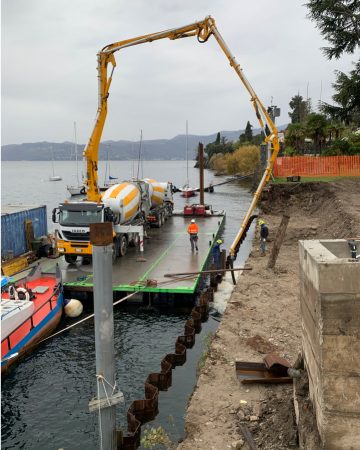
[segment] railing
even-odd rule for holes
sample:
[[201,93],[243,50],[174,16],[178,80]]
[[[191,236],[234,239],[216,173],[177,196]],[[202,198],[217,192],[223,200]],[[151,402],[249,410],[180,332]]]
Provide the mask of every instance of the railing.
[[[34,323],[35,319],[35,315],[45,307],[48,305],[50,306],[49,312],[51,312],[54,308],[53,302],[55,301],[55,306],[56,306],[58,294],[60,293],[61,289],[61,284],[58,284],[55,288],[53,293],[49,299],[33,312],[31,316],[26,319],[20,324],[5,338],[1,342],[2,351],[2,355],[4,355],[11,350],[15,346],[23,339],[23,336],[17,337],[16,342],[11,343],[12,337],[23,327],[28,323],[29,327],[28,326],[27,332],[31,331],[42,321],[44,317],[41,317],[38,323]],[[3,349],[3,344],[6,343],[8,348]]]
[[327,176],[360,176],[360,155],[355,155],[353,156],[330,156],[326,157],[316,156],[305,156],[283,157],[278,157],[275,162],[273,173],[275,177],[300,176],[306,177]]

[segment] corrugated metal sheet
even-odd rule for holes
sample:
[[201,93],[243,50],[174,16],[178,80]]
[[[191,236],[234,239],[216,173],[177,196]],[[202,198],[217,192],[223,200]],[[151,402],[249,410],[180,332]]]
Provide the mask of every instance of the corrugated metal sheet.
[[47,225],[47,214],[45,205],[40,206],[34,205],[7,205],[2,207],[1,218],[1,254],[2,258],[6,258],[10,251],[14,256],[18,256],[28,251],[25,234],[25,221],[31,219],[35,237],[39,237],[47,234],[48,230]]

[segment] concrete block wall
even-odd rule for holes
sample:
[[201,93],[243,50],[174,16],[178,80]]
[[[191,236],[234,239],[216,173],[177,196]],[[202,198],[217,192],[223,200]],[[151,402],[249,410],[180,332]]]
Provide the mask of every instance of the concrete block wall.
[[[314,405],[318,430],[325,450],[360,450],[360,259],[356,260],[352,259],[347,241],[342,240],[299,241],[300,265],[300,302],[302,322],[302,340],[305,364],[308,373],[310,397]],[[360,240],[357,247],[360,254]]]

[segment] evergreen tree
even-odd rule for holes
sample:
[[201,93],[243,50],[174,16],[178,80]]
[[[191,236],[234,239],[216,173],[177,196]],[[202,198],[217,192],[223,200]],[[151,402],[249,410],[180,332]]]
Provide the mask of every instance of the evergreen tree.
[[309,0],[306,4],[309,10],[308,16],[311,20],[315,21],[323,36],[332,46],[323,48],[323,50],[328,59],[338,58],[344,53],[354,53],[357,47],[360,47],[360,0]]
[[215,142],[215,144],[220,144],[220,132],[218,132],[217,135]]
[[248,121],[246,125],[244,135],[245,133],[245,137],[248,142],[252,142],[253,136],[252,130],[253,126],[251,125],[249,121]]
[[334,101],[337,105],[331,105],[322,101],[320,107],[321,111],[329,116],[333,120],[342,122],[348,125],[352,123],[360,123],[360,61],[355,64],[355,69],[351,71],[349,75],[339,71],[336,72],[336,82],[332,85],[336,93],[332,97]]
[[253,135],[252,130],[253,126],[251,125],[249,121],[248,120],[244,131],[239,137],[239,143],[242,144],[246,144],[252,143],[253,139]]
[[292,111],[288,113],[291,119],[291,123],[300,123],[305,121],[307,117],[311,110],[311,103],[310,99],[306,100],[304,100],[302,96],[298,94],[293,97],[292,97],[290,102],[289,105],[292,110]]

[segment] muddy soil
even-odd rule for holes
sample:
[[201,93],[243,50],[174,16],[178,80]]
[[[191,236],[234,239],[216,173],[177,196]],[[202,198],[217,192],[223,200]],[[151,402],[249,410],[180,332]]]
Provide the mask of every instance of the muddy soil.
[[[247,265],[254,269],[242,274],[229,301],[218,330],[213,339],[209,354],[189,403],[186,418],[186,436],[183,442],[178,446],[178,450],[198,450],[251,449],[244,436],[244,425],[249,430],[257,449],[274,450],[299,449],[294,416],[292,385],[244,385],[236,378],[235,361],[248,361],[261,362],[265,353],[274,352],[294,364],[301,350],[301,324],[299,308],[298,241],[303,239],[336,238],[349,238],[360,237],[360,178],[329,183],[318,183],[274,185],[261,203],[262,216],[268,224],[270,233],[266,257],[260,257],[256,239]],[[274,270],[267,269],[268,256],[282,216],[286,211],[291,217],[282,247]],[[309,410],[309,418],[305,424],[315,443],[312,448],[316,448],[316,430],[311,413],[311,406],[305,397],[304,407]]]

